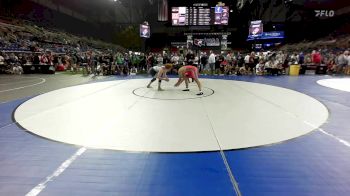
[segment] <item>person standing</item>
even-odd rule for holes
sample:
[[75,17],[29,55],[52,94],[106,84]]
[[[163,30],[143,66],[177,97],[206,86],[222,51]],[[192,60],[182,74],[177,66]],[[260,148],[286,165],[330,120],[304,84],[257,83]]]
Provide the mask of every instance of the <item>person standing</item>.
[[303,52],[300,52],[298,62],[298,64],[303,65],[305,61],[305,57]]
[[187,65],[193,65],[194,63],[195,57],[194,53],[190,50],[189,50],[186,56],[186,61]]
[[0,51],[0,66],[3,66],[5,63],[5,59]]
[[348,64],[349,60],[349,51],[344,51],[344,53],[340,54],[337,59],[337,73],[339,74],[344,72],[345,70],[345,69],[349,63]]
[[319,51],[314,50],[312,53],[312,57],[311,55],[312,59],[312,63],[316,65],[320,65],[322,60],[322,57]]
[[200,71],[199,69],[200,73],[203,69],[206,69],[208,62],[208,58],[206,52],[203,52],[200,59],[200,63],[201,67],[200,65]]
[[350,75],[350,56],[348,51],[347,53],[347,59],[346,57],[347,61],[347,64],[345,68],[345,74]]
[[214,53],[212,52],[214,51],[210,51],[210,55],[208,61],[210,69],[211,75],[215,74],[214,73],[215,67],[216,58],[215,60],[216,57]]

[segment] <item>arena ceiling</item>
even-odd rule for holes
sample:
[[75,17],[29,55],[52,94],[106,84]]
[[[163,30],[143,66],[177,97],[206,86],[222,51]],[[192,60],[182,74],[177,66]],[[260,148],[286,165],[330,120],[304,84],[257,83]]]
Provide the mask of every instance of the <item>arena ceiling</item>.
[[[132,24],[138,24],[144,21],[151,22],[153,26],[157,26],[157,17],[158,5],[163,0],[79,0],[31,0],[38,3],[58,5],[65,7],[79,14],[91,22],[98,23],[109,23],[117,25]],[[262,19],[268,22],[283,22],[287,20],[296,22],[304,20],[302,14],[313,14],[313,10],[318,9],[343,9],[350,6],[349,1],[339,0],[220,0],[230,6],[235,13],[234,17],[238,17],[244,21],[254,19]],[[175,4],[190,4],[206,1],[188,0],[182,2],[177,0],[168,0],[169,7]],[[240,25],[236,23],[232,23],[232,25]]]
[[88,19],[89,21],[106,23],[123,24],[131,24],[143,22],[143,21],[152,19],[152,15],[156,17],[157,11],[157,0],[88,0],[90,1],[84,0],[41,0],[41,2],[50,1],[54,4],[64,6],[80,14]]
[[[77,18],[77,19],[87,22],[85,30],[77,26],[74,32],[83,32],[87,34],[88,29],[95,28],[94,34],[99,34],[105,40],[110,40],[113,34],[122,30],[127,26],[132,25],[137,25],[145,21],[150,22],[152,35],[161,34],[172,36],[176,36],[192,29],[184,28],[172,27],[170,22],[158,22],[158,4],[164,0],[29,0],[0,0],[0,5],[7,5],[15,7],[21,3],[25,5],[24,2],[34,2],[60,13]],[[345,16],[341,18],[349,18],[350,2],[343,0],[220,0],[232,8],[228,28],[218,29],[232,32],[232,36],[245,42],[248,27],[250,20],[264,20],[266,31],[279,30],[277,29],[271,29],[279,26],[288,33],[290,38],[296,36],[300,27],[304,28],[308,27],[310,32],[310,36],[316,32],[331,32],[342,24],[348,20],[336,18],[331,22],[321,21],[315,17],[315,9],[326,9],[341,10]],[[216,1],[185,0],[181,1],[177,0],[168,0],[169,9],[172,6],[189,6],[195,3],[211,2],[215,3]],[[64,27],[66,21],[62,21],[62,25],[57,28]],[[51,24],[61,24],[55,20]],[[160,36],[162,42],[166,38]]]

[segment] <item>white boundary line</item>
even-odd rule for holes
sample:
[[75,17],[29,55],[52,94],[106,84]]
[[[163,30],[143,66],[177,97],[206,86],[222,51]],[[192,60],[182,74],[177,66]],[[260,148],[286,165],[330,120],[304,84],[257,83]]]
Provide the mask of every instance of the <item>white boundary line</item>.
[[[0,104],[4,104],[16,101],[20,100],[24,100],[25,101],[37,95],[32,95],[34,96],[28,96],[16,99],[12,100],[4,101],[5,102],[0,102]],[[44,93],[40,93],[38,95],[42,94]]]
[[[25,78],[17,78],[22,80],[21,81],[8,83],[0,83],[0,86],[4,86],[14,84],[25,83],[29,81],[34,80],[41,79],[37,77],[27,77]],[[23,79],[28,79],[28,81],[27,81]]]
[[41,82],[30,85],[28,85],[20,87],[9,89],[0,91],[0,93],[12,91],[26,88],[36,86],[42,84],[46,82],[46,79],[42,78],[37,78],[42,80]]
[[304,123],[316,129],[322,133],[330,137],[331,137],[341,143],[348,147],[350,147],[350,143],[349,142],[338,137],[330,133],[329,133],[318,127],[317,127],[314,125],[306,121],[304,121]]
[[221,157],[224,163],[225,167],[227,171],[232,185],[235,192],[237,196],[242,196],[241,192],[239,188],[239,185],[233,173],[227,160],[226,156],[218,138],[216,133],[212,122],[210,118],[203,102],[203,100],[204,99],[200,98],[200,101],[204,111],[205,111],[206,117],[207,118],[210,125],[210,128],[213,135],[218,145]]
[[61,164],[56,170],[43,181],[41,182],[29,192],[25,195],[28,196],[36,196],[46,188],[47,184],[51,181],[52,181],[63,173],[71,164],[87,150],[85,147],[82,147],[74,154],[68,159]]
[[338,137],[323,130],[324,129],[319,128],[318,130],[322,133],[333,138],[334,139],[335,139],[339,142],[343,144],[348,147],[350,147],[350,143]]

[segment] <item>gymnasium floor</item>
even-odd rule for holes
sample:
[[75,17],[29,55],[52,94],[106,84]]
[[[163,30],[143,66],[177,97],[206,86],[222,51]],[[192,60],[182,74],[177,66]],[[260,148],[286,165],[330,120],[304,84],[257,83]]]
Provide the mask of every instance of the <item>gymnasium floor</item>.
[[104,77],[92,78],[75,75],[57,74],[59,75],[0,76],[0,195],[165,195],[325,195],[348,195],[350,191],[350,126],[349,122],[350,110],[350,99],[349,78],[325,76],[275,77],[202,77],[205,95],[201,97],[194,96],[198,89],[192,84],[188,93],[172,87],[176,79],[163,84],[166,91],[160,92],[144,88],[149,79],[141,77]]

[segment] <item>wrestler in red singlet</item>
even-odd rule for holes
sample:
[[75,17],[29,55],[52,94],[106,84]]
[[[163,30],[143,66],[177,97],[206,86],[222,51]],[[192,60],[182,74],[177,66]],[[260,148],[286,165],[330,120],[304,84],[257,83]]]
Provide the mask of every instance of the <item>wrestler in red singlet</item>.
[[195,79],[194,80],[197,84],[200,92],[196,95],[203,95],[202,88],[200,81],[198,79],[198,68],[194,66],[190,66],[184,66],[182,67],[178,70],[179,78],[178,82],[175,85],[175,87],[178,87],[184,80],[186,84],[186,89],[182,91],[189,91],[188,85],[189,81],[189,78]]

